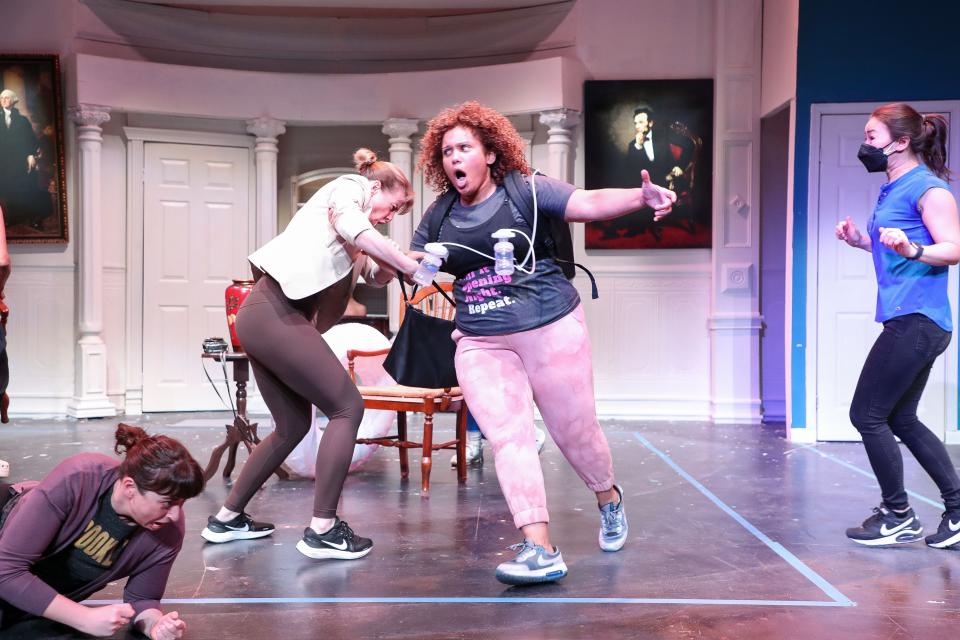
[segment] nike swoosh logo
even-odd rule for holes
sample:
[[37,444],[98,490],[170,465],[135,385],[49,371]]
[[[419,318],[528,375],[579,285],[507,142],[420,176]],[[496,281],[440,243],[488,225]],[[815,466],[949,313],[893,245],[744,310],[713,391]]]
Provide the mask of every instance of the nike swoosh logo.
[[342,551],[346,550],[348,545],[345,540],[338,544],[330,542],[325,540],[320,540],[324,543],[334,548]]
[[249,525],[245,524],[241,527],[235,527],[227,525],[224,525],[226,528],[232,531],[237,531],[242,532],[249,531]]
[[542,567],[546,567],[551,565],[553,564],[553,560],[549,560],[543,561],[545,560],[542,556],[537,558],[537,562],[538,566]]
[[910,518],[910,519],[903,523],[891,529],[887,528],[885,522],[881,527],[880,531],[881,535],[886,536],[890,535],[899,531],[905,528],[913,522],[914,518]]
[[952,520],[948,520],[948,525],[951,532],[955,532],[960,531],[960,521],[959,521],[955,524]]

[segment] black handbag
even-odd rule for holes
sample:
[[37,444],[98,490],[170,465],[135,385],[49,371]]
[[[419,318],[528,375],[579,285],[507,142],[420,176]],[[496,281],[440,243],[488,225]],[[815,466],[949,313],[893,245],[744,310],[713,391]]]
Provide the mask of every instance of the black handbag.
[[[401,277],[400,286],[406,306],[404,318],[383,365],[385,369],[397,383],[405,386],[429,388],[449,388],[458,386],[454,362],[456,347],[451,335],[456,326],[454,321],[427,315],[410,304],[404,284]],[[456,305],[446,292],[435,283],[433,285],[451,304]]]

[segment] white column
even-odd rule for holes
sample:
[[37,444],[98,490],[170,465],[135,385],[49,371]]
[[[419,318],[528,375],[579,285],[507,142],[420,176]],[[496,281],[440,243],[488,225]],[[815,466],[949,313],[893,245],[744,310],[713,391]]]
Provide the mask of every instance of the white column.
[[524,147],[524,155],[529,165],[533,168],[533,157],[532,150],[533,140],[535,135],[535,131],[517,131],[523,141]]
[[78,125],[79,159],[79,205],[77,209],[79,234],[78,264],[79,278],[79,338],[76,349],[75,374],[75,394],[67,409],[68,415],[78,418],[107,417],[116,415],[116,409],[107,396],[107,360],[105,344],[102,337],[103,325],[103,280],[102,271],[103,263],[101,217],[101,176],[102,124],[110,120],[110,108],[97,105],[79,105],[70,109],[70,117]]
[[547,141],[548,153],[548,159],[545,173],[551,177],[568,182],[572,182],[572,152],[573,140],[570,132],[580,123],[580,112],[575,110],[563,108],[541,112],[539,121],[548,127],[548,137]]
[[713,198],[712,304],[709,325],[711,333],[711,396],[713,421],[727,423],[757,423],[761,420],[759,335],[763,323],[759,313],[759,119],[762,21],[761,0],[726,0],[716,4],[715,131]]
[[267,116],[263,116],[247,121],[247,131],[256,137],[255,154],[256,189],[256,225],[257,231],[256,246],[261,246],[274,237],[277,233],[277,171],[278,137],[286,131],[284,122]]
[[[401,169],[412,183],[414,173],[412,137],[418,130],[418,120],[402,118],[390,118],[385,121],[381,132],[389,137],[389,161]],[[404,250],[408,249],[413,236],[412,215],[396,216],[389,224],[389,236]],[[398,283],[392,282],[387,289],[387,303],[390,332],[396,332],[399,327],[399,302],[401,298]]]

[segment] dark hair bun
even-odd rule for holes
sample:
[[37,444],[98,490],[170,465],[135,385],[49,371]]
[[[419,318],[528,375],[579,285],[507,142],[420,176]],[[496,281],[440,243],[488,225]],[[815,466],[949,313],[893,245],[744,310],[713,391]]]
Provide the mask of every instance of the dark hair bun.
[[115,432],[115,438],[116,442],[114,450],[118,454],[128,452],[139,442],[148,436],[146,432],[141,428],[136,426],[124,423],[120,423]]

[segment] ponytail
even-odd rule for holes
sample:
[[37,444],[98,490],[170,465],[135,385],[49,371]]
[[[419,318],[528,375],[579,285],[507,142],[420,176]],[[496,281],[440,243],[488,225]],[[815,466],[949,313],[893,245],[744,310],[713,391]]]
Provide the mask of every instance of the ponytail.
[[932,114],[922,115],[906,103],[893,103],[876,108],[871,115],[886,126],[894,140],[904,137],[909,138],[911,151],[937,176],[945,180],[950,180],[952,174],[946,165],[946,146],[948,134],[947,120],[941,114]]
[[916,141],[911,140],[911,146],[922,159],[925,165],[935,174],[942,179],[949,181],[951,177],[951,172],[946,165],[946,147],[948,135],[948,125],[944,116],[940,114],[927,114],[922,117],[922,133]]

